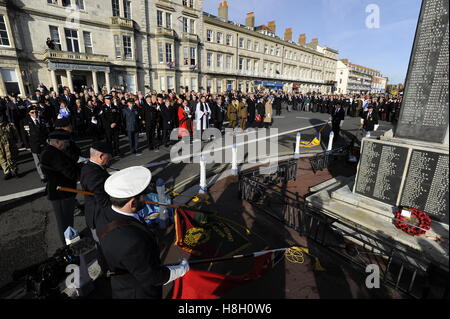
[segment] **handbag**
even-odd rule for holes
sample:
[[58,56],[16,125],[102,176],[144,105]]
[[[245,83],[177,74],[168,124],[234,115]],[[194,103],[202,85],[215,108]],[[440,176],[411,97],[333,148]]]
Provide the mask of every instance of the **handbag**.
[[262,118],[260,114],[256,114],[256,116],[255,121],[259,123],[262,122]]

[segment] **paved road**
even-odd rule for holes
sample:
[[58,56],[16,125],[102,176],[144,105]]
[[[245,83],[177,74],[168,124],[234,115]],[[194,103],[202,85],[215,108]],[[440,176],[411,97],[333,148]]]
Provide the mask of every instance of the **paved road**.
[[[43,187],[35,170],[31,155],[21,151],[19,167],[24,176],[22,178],[5,181],[0,177],[0,287],[10,281],[12,271],[39,262],[52,255],[59,246],[59,241],[56,230],[56,222],[48,200],[44,197],[42,191],[30,196],[20,197],[21,192],[32,191]],[[129,153],[126,138],[121,137],[122,151],[128,152],[126,156],[113,164],[116,168],[120,169],[136,165],[147,165],[155,178],[161,177],[167,181],[169,187],[175,185],[179,186],[178,192],[182,192],[189,186],[189,181],[195,184],[199,173],[199,164],[176,164],[170,163],[170,149],[162,148],[158,151],[150,151],[145,148],[143,135],[139,140],[143,151],[141,157]],[[273,127],[279,130],[278,150],[281,155],[293,154],[296,135],[297,130],[302,130],[302,140],[311,139],[329,118],[328,114],[299,112],[283,113],[281,117],[275,118]],[[351,136],[358,133],[359,118],[348,118],[344,124],[344,138],[340,141],[336,141],[336,145],[345,141]],[[208,164],[207,169],[210,174],[230,169],[230,165]],[[76,216],[75,221],[75,228],[82,230],[86,229],[84,216]],[[390,123],[383,122],[380,127],[378,136],[391,128]],[[86,157],[88,149],[89,142],[79,143]],[[322,151],[323,146],[312,149],[302,149],[302,153]],[[327,135],[330,128],[324,129],[323,145],[327,145]],[[224,153],[229,155],[231,149],[226,149]],[[82,204],[83,198],[78,196]]]
[[[313,126],[317,127],[302,132],[302,140],[308,140],[325,124],[329,117],[327,114],[318,113],[300,112],[294,111],[290,113],[284,112],[281,117],[275,117],[273,126],[271,127],[278,129],[280,135],[278,141],[278,146],[280,153],[284,154],[293,151],[293,143],[295,143],[296,130]],[[2,173],[0,176],[0,203],[12,197],[21,196],[19,193],[33,190],[44,187],[35,169],[34,163],[31,155],[25,151],[21,151],[19,155],[19,166],[21,178],[4,181]],[[119,169],[135,165],[147,165],[152,168],[152,172],[157,173],[166,168],[170,161],[170,149],[162,148],[158,151],[150,151],[145,148],[145,134],[141,134],[139,138],[139,143],[143,152],[142,156],[137,157],[130,153],[126,136],[121,136],[121,150],[125,153],[125,157],[112,165]],[[357,135],[359,118],[347,118],[343,128],[348,134]],[[83,156],[88,157],[88,153],[89,141],[83,141],[79,144],[81,148]],[[377,136],[392,128],[389,122],[382,122]],[[324,145],[328,144],[327,135],[329,128],[324,131],[325,135],[323,139]]]

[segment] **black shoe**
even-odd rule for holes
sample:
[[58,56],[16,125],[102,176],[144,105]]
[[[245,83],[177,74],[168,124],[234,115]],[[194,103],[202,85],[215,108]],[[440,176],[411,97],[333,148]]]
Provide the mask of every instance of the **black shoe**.
[[41,179],[41,183],[45,184],[46,182],[47,184],[47,180],[48,179],[45,178]]

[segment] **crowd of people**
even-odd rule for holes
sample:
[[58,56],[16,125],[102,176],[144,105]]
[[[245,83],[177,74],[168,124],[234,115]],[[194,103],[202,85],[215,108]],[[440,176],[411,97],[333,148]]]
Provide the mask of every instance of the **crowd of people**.
[[[50,89],[41,84],[32,96],[24,99],[14,96],[0,97],[0,126],[1,138],[0,159],[5,179],[20,176],[14,159],[17,157],[17,145],[32,153],[40,178],[45,181],[39,162],[40,153],[45,145],[48,134],[57,128],[63,127],[70,130],[73,138],[80,139],[105,140],[113,146],[113,156],[123,156],[119,147],[119,138],[121,134],[128,136],[130,151],[137,155],[141,154],[138,145],[138,133],[145,133],[147,149],[153,150],[163,146],[167,147],[171,145],[170,136],[173,129],[178,128],[180,138],[187,135],[192,136],[194,131],[214,127],[222,131],[225,127],[242,129],[270,127],[275,116],[280,116],[282,112],[301,111],[326,113],[343,120],[344,116],[361,117],[369,105],[373,106],[376,119],[393,122],[397,120],[402,97],[382,95],[327,95],[312,93],[304,94],[267,91],[252,93],[243,93],[235,90],[220,94],[199,93],[192,91],[180,94],[173,92],[129,93],[116,88],[96,94],[91,88],[82,87],[79,92],[73,93],[66,87],[59,86],[56,90]],[[335,110],[339,107],[339,115]]]
[[[135,94],[116,89],[95,94],[91,88],[74,94],[67,88],[59,87],[57,92],[40,85],[32,97],[21,99],[15,96],[0,98],[0,160],[5,179],[20,177],[16,159],[20,145],[32,154],[39,175],[46,186],[46,194],[55,214],[59,237],[63,246],[67,244],[65,232],[73,226],[76,209],[83,209],[87,225],[97,246],[97,257],[102,273],[112,273],[111,280],[112,297],[117,298],[162,298],[162,287],[189,272],[189,264],[186,259],[173,266],[162,266],[154,233],[146,227],[147,221],[138,213],[145,207],[144,194],[157,193],[150,171],[143,167],[130,167],[110,176],[107,170],[113,157],[123,155],[119,147],[119,135],[127,134],[131,153],[139,155],[138,134],[146,133],[146,145],[150,150],[171,144],[170,137],[173,129],[178,129],[178,138],[193,137],[194,133],[213,127],[223,132],[225,127],[244,130],[248,128],[269,128],[275,119],[284,112],[300,111],[329,113],[333,130],[337,136],[346,116],[361,117],[361,127],[370,135],[379,120],[396,121],[401,100],[384,96],[347,96],[270,92],[243,93],[238,91],[232,91],[221,94],[208,94],[193,92],[178,94],[174,92],[144,94],[139,91]],[[78,181],[84,191],[95,195],[85,195],[84,205],[80,205],[76,199],[76,192],[61,191],[59,187],[76,190]],[[75,139],[90,139],[89,158],[83,159]]]

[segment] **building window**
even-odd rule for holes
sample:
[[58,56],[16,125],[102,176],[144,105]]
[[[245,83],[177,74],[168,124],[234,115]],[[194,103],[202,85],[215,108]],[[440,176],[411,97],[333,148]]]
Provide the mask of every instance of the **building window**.
[[260,43],[256,42],[254,44],[254,51],[257,52],[259,51],[259,44]]
[[163,46],[161,42],[158,42],[158,59],[159,63],[164,63],[164,59]]
[[231,46],[232,46],[232,35],[228,34],[227,33],[226,40],[226,45]]
[[174,90],[174,78],[173,76],[169,76],[167,77],[168,85],[168,90]]
[[247,59],[246,62],[246,70],[249,71],[251,70],[250,63],[250,59]]
[[252,46],[251,48],[251,40],[247,40],[247,49],[250,50],[251,50]]
[[127,59],[132,59],[132,44],[131,37],[129,36],[123,36],[124,55],[124,57]]
[[112,10],[113,16],[120,16],[120,11],[119,0],[112,0]]
[[78,30],[68,29],[65,28],[65,33],[67,48],[68,51],[73,52],[79,52],[78,32],[76,31]]
[[172,55],[172,44],[170,43],[166,43],[165,47],[166,49],[166,63],[173,62]]
[[268,63],[264,63],[263,68],[263,73],[266,74],[267,74],[268,70]]
[[190,19],[190,28],[189,32],[193,34],[195,33],[195,21],[194,19]]
[[71,0],[62,0],[62,6],[66,7],[71,6]]
[[244,60],[241,56],[239,59],[239,70],[242,71],[243,70],[243,66]]
[[212,84],[212,80],[211,79],[207,79],[207,92],[210,93],[211,91]]
[[184,47],[183,50],[183,65],[189,65],[189,59],[188,52],[189,48],[188,47]]
[[166,13],[166,28],[170,29],[172,28],[171,23],[171,15],[170,13]]
[[183,28],[183,32],[186,33],[188,33],[188,18],[184,17],[182,17]]
[[216,80],[217,93],[221,93],[222,91],[222,80],[218,80],[220,79]]
[[93,52],[93,46],[92,42],[91,33],[86,31],[84,31],[83,34],[84,44],[85,48],[85,52],[89,54],[92,54]]
[[0,45],[5,46],[10,46],[10,42],[8,36],[5,20],[3,15],[0,15]]
[[226,57],[226,68],[227,70],[231,70],[231,59],[232,57],[228,55]]
[[210,70],[211,69],[212,61],[212,53],[208,52],[207,55],[207,66]]
[[191,78],[191,89],[195,91],[197,91],[197,82],[196,78]]
[[[60,40],[59,31],[58,27],[54,26],[49,26],[50,32],[50,37],[53,41],[55,45],[55,49],[60,50],[61,50],[61,45]],[[0,32],[1,34],[1,30]],[[1,40],[0,42],[1,44]]]
[[264,48],[264,54],[268,54],[269,50],[268,49],[268,45],[265,45]]
[[114,35],[115,50],[116,58],[121,58],[121,47],[119,35]]
[[84,0],[76,0],[76,6],[78,9],[79,10],[84,10]]
[[165,77],[160,77],[160,87],[161,91],[164,91],[166,86],[164,85],[166,84],[165,81]]
[[124,0],[124,17],[127,19],[132,19],[132,18],[131,1]]
[[56,4],[57,6],[57,3],[58,5],[57,0],[47,0],[47,3],[50,4]]
[[243,48],[244,46],[244,39],[243,38],[239,38],[239,48]]
[[208,42],[212,42],[212,30],[207,30],[207,40]]
[[184,7],[185,6],[192,8],[194,7],[194,0],[183,0],[182,2]]
[[196,65],[196,49],[195,47],[191,47],[190,50],[190,65],[192,65],[192,66]]
[[221,32],[217,32],[216,35],[216,41],[218,44],[222,44],[222,34]]
[[222,54],[217,54],[217,61],[216,65],[218,70],[221,70],[222,68]]
[[259,68],[259,64],[258,61],[255,61],[254,64],[254,72],[257,73]]
[[158,27],[162,27],[163,25],[163,12],[159,10],[157,10],[157,25]]

